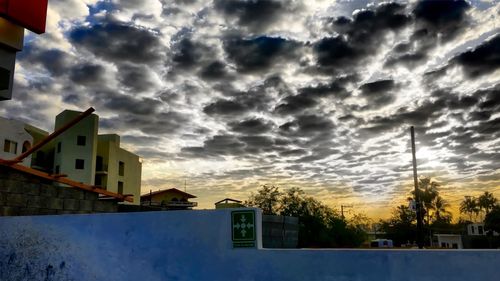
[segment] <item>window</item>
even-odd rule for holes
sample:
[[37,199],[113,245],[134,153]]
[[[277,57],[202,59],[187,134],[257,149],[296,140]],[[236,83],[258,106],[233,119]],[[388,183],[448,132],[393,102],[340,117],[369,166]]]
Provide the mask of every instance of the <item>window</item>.
[[80,169],[80,170],[84,169],[84,160],[82,159],[76,159],[75,164],[75,169]]
[[478,226],[478,234],[482,235],[483,233],[483,226]]
[[27,151],[31,148],[31,146],[30,142],[26,141],[23,143],[22,152],[23,153]]
[[16,154],[17,152],[17,142],[16,142],[9,140],[6,139],[4,143],[4,152],[6,152]]
[[96,175],[95,178],[95,184],[93,185],[98,186],[102,186],[102,179],[101,175]]
[[80,146],[85,146],[86,144],[86,137],[84,136],[77,136],[77,145]]
[[60,167],[61,166],[57,165],[55,167],[55,174],[60,174]]
[[123,194],[123,190],[124,186],[123,182],[119,181],[118,182],[118,194]]
[[10,81],[11,73],[10,71],[2,67],[0,67],[0,90],[8,90],[10,85]]
[[471,226],[471,234],[474,234],[475,232],[475,228],[472,224]]
[[62,147],[61,142],[58,142],[57,145],[57,153],[60,153],[61,151],[61,145]]
[[124,176],[124,162],[120,161],[119,162],[119,176]]

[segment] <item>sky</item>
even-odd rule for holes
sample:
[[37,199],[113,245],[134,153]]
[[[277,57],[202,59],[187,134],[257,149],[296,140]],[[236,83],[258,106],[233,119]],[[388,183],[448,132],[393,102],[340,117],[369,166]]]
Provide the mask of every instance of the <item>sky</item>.
[[227,197],[244,201],[263,184],[277,185],[282,189],[299,186],[308,194],[337,209],[342,205],[352,205],[351,212],[361,212],[373,218],[385,217],[408,196],[413,184],[409,126],[415,126],[419,175],[431,177],[441,183],[441,193],[455,211],[464,195],[476,196],[487,190],[500,197],[500,1],[462,1],[312,1],[298,0],[282,1],[110,0],[49,0],[47,32],[40,36],[27,32],[23,51],[18,53],[13,99],[0,105],[0,114],[52,131],[55,116],[64,109],[83,110],[93,106],[100,118],[100,133],[118,133],[125,148],[142,157],[142,192],[175,187],[196,195],[200,208],[213,208],[213,203]]

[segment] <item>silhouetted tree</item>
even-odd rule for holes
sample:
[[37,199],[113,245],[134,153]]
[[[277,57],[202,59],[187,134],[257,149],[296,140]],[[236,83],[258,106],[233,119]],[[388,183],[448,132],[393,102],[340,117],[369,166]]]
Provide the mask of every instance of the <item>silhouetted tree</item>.
[[281,193],[276,186],[268,185],[262,185],[258,191],[256,195],[252,193],[248,201],[246,201],[243,203],[247,206],[262,208],[263,214],[267,214],[269,215],[273,214],[277,214],[279,210],[279,205]]
[[485,219],[485,229],[490,231],[494,231],[498,233],[500,233],[500,206],[496,205],[491,210],[486,216]]
[[451,212],[445,209],[451,206],[450,205],[450,204],[440,196],[438,196],[434,199],[433,203],[434,215],[434,222],[451,222],[452,216]]
[[399,246],[408,242],[412,242],[416,240],[416,214],[410,209],[406,205],[401,205],[392,210],[392,216],[389,220],[385,221],[381,221],[381,229],[386,233],[386,237],[393,240],[395,245]]
[[490,211],[490,210],[496,206],[497,200],[493,195],[493,194],[487,191],[485,191],[482,195],[478,197],[477,202],[478,208],[479,206],[480,211],[484,211],[485,217]]
[[304,191],[299,188],[291,188],[281,193],[276,186],[263,185],[257,194],[252,194],[247,202],[247,206],[252,206],[262,208],[264,214],[278,214],[288,216],[294,216],[299,218],[299,247],[359,247],[364,241],[366,234],[362,229],[349,225],[336,211],[317,200],[311,197],[306,195]]
[[460,213],[464,213],[469,215],[469,219],[472,223],[472,216],[474,213],[477,217],[478,212],[479,214],[479,209],[477,201],[474,197],[469,196],[465,196],[463,201],[460,204]]

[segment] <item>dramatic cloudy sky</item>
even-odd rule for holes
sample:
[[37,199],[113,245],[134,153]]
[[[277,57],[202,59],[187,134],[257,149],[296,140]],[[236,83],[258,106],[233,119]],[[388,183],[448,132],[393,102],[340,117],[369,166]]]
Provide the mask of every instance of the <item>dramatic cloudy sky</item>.
[[274,184],[283,187],[297,186],[334,207],[348,203],[372,217],[384,216],[411,190],[412,178],[409,127],[415,125],[420,175],[432,176],[443,183],[442,194],[455,206],[465,194],[476,195],[488,190],[500,197],[500,3],[492,0],[456,1],[407,1],[385,2],[360,0],[314,1],[281,1],[111,0],[50,0],[47,33],[41,36],[27,35],[24,50],[18,56],[14,99],[1,104],[0,115],[16,118],[52,131],[54,116],[64,109],[84,109],[93,106],[100,117],[101,132],[116,132],[122,135],[122,145],[144,158],[142,192],[187,184],[187,191],[197,195],[201,208],[212,208],[215,201],[228,197],[245,199],[262,184]]

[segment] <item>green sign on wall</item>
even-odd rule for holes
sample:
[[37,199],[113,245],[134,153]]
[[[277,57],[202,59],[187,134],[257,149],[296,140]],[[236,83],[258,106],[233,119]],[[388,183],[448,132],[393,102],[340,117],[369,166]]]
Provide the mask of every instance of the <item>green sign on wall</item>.
[[255,211],[251,210],[247,210],[243,211],[233,211],[231,215],[232,219],[232,239],[234,248],[246,248],[255,247],[256,236],[255,221]]

